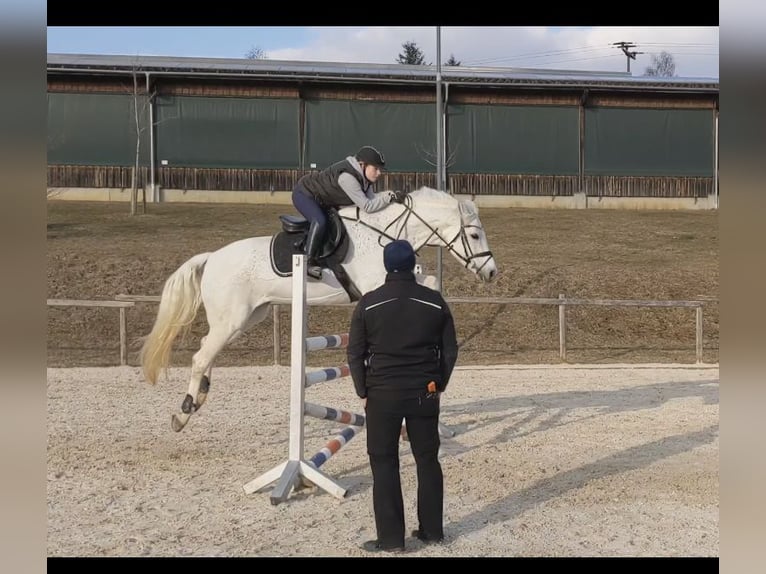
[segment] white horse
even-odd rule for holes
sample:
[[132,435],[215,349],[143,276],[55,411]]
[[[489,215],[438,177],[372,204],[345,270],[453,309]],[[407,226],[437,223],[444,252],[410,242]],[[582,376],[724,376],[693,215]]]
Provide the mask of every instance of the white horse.
[[[188,331],[198,311],[200,304],[204,304],[209,329],[192,361],[188,391],[178,414],[172,415],[172,429],[181,431],[193,413],[200,408],[207,398],[213,361],[223,348],[267,316],[271,304],[289,304],[292,299],[292,279],[274,272],[270,254],[273,235],[238,240],[212,252],[195,255],[180,266],[165,282],[154,326],[145,339],[139,355],[145,379],[155,385],[159,374],[169,364],[173,341],[180,334]],[[459,200],[444,192],[425,187],[409,193],[403,205],[395,203],[376,213],[366,213],[353,206],[343,208],[338,212],[344,223],[349,241],[342,268],[361,294],[365,293],[381,285],[386,280],[382,254],[384,245],[396,238],[407,239],[417,252],[424,246],[444,247],[482,281],[489,282],[496,276],[497,268],[474,203],[468,200]],[[332,272],[324,268],[322,281],[308,278],[307,301],[309,305],[350,302],[351,297]],[[418,282],[435,287],[435,277],[417,274]]]

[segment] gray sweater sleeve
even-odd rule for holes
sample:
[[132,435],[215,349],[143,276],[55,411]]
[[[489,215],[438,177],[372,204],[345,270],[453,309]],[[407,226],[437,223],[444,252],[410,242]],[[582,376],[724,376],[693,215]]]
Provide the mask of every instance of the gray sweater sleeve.
[[393,197],[389,192],[373,193],[375,192],[364,193],[358,181],[350,174],[343,173],[338,177],[338,182],[340,186],[354,203],[363,210],[368,213],[379,211],[389,205],[392,201]]

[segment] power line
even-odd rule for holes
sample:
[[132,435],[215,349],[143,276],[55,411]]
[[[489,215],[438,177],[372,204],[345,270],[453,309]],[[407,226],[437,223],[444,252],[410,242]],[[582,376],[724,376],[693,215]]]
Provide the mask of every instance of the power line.
[[606,55],[595,56],[582,58],[574,58],[545,62],[544,65],[549,65],[562,63],[582,61],[596,60],[619,57],[614,54],[610,54]]
[[670,42],[660,43],[642,42],[641,44],[645,46],[664,46],[687,47],[718,47],[718,44],[702,43],[676,43]]
[[[658,55],[657,48],[675,46],[674,52],[682,56],[715,56],[719,54],[700,51],[684,51],[684,48],[718,47],[714,44],[692,43],[652,43],[640,44],[644,46],[650,46],[655,49],[646,52],[633,50],[637,45],[632,42],[616,42],[597,46],[584,46],[573,48],[522,53],[518,55],[480,59],[462,62],[468,66],[492,64],[501,65],[523,60],[545,60],[532,64],[542,67],[562,63],[597,60],[615,57],[615,54],[604,54],[604,50],[611,50],[614,46],[619,47],[628,58],[627,69],[630,73],[630,59],[636,61],[636,56],[641,54]],[[566,58],[571,55],[576,57]]]
[[490,58],[466,62],[466,65],[472,65],[501,62],[526,58],[539,58],[562,55],[595,51],[604,49],[604,47],[591,47],[586,46],[582,47],[559,50],[555,50],[536,52],[532,52],[513,56]]

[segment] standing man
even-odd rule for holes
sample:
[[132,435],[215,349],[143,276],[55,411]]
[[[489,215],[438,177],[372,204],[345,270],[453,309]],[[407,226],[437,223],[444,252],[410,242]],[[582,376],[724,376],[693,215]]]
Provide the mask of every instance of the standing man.
[[410,243],[404,240],[395,240],[384,247],[384,263],[387,273],[384,285],[363,295],[356,307],[351,320],[347,357],[356,392],[363,401],[366,414],[367,447],[373,479],[373,506],[378,539],[365,542],[361,548],[370,551],[404,551],[405,522],[399,463],[399,442],[402,423],[404,419],[417,469],[417,502],[418,528],[411,534],[427,544],[443,541],[443,475],[438,456],[440,441],[438,429],[441,393],[445,390],[456,362],[458,352],[454,322],[449,308],[440,293],[417,283],[414,276],[415,254]]

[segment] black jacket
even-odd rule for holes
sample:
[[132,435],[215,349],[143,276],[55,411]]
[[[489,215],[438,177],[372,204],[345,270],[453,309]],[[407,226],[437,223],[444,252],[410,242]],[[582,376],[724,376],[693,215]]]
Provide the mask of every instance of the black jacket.
[[445,391],[456,362],[458,352],[454,322],[449,308],[439,292],[418,284],[412,272],[387,273],[385,284],[365,294],[357,304],[352,317],[347,348],[347,358],[356,393],[362,398],[372,395],[405,398],[417,396],[425,391],[429,381],[435,381],[439,391]]

